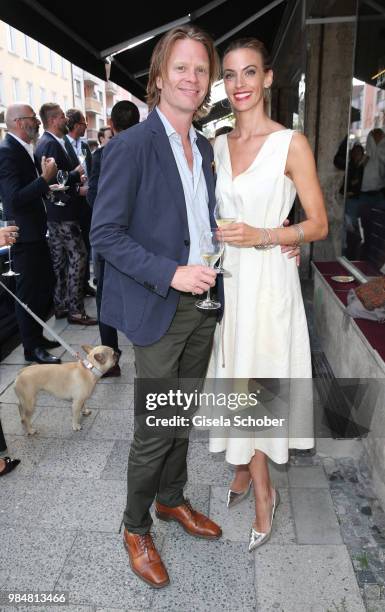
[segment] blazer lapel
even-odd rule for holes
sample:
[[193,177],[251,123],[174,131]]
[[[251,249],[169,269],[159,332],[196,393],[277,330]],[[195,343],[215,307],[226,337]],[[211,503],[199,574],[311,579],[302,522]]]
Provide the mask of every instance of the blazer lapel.
[[87,175],[90,176],[91,175],[92,165],[92,155],[88,146],[84,141],[81,141],[81,147],[82,151],[85,156],[85,162],[87,171]]
[[78,166],[79,165],[79,161],[71,143],[67,137],[68,136],[64,136],[64,140],[66,151],[71,162],[74,168]]
[[[151,116],[151,120],[153,135],[153,143],[158,159],[159,164],[169,186],[172,199],[176,204],[184,225],[188,225],[186,205],[182,183],[174,156],[169,140],[162,123],[158,116]],[[152,112],[156,114],[157,111]]]
[[14,138],[8,134],[7,133],[6,137],[9,143],[18,153],[18,155],[26,161],[27,160],[34,171],[36,174],[37,170],[36,165],[24,147]]

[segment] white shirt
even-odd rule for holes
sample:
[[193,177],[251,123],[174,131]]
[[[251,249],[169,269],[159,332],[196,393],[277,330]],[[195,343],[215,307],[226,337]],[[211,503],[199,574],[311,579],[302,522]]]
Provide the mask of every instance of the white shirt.
[[[82,147],[82,142],[80,138],[76,140],[68,134],[67,137],[73,148],[78,158],[78,159],[80,163],[79,155],[83,155],[84,156],[84,153]],[[82,165],[83,165],[84,171],[85,176],[87,176],[87,169],[85,161],[85,157],[84,157],[84,161]]]
[[188,264],[203,264],[200,251],[200,239],[202,232],[210,230],[210,222],[208,205],[209,201],[208,193],[202,165],[202,157],[200,152],[196,143],[197,135],[193,126],[191,126],[189,133],[193,156],[193,171],[190,170],[184,151],[181,137],[157,106],[156,110],[165,128],[178,169],[182,184],[185,198],[190,241],[190,246]]

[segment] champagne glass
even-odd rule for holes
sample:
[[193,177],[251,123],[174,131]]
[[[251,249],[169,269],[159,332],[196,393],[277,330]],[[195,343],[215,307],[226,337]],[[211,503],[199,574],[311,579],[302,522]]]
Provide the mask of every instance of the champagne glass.
[[60,186],[65,187],[69,177],[69,175],[68,171],[63,170],[59,170],[57,173],[57,181]]
[[85,173],[81,176],[81,180],[80,184],[84,186],[88,183],[87,168],[86,160],[87,158],[85,153],[82,149],[81,152],[77,154],[78,158],[78,159],[80,163],[84,169]]
[[[200,251],[203,262],[209,267],[213,269],[215,265],[222,255],[224,245],[219,235],[218,229],[217,228],[209,230],[203,232],[200,239]],[[196,308],[204,310],[216,310],[221,307],[221,303],[217,301],[212,300],[210,294],[210,287],[208,288],[206,299],[196,302]]]
[[[229,224],[236,222],[237,218],[234,211],[232,216],[228,215],[224,208],[223,202],[221,199],[217,198],[216,204],[214,210],[214,217],[217,224],[219,228],[223,227]],[[219,273],[222,273],[226,278],[232,275],[223,267],[223,263],[225,248],[225,244],[224,246],[223,253],[220,258],[219,265],[217,269]]]
[[[7,263],[9,264],[9,268],[8,272],[2,273],[2,276],[7,276],[7,277],[20,275],[19,273],[15,272],[12,268],[11,248],[10,244],[7,248],[8,248],[8,259]],[[16,224],[15,220],[3,220],[1,221],[0,222],[0,226],[3,227],[15,226]]]
[[[60,187],[56,190],[60,190],[64,191],[65,189],[66,182],[68,181],[69,175],[68,171],[64,170],[58,170],[56,177],[57,179],[57,183]],[[62,200],[55,201],[54,199],[54,204],[62,207],[66,206],[65,202],[60,201]]]

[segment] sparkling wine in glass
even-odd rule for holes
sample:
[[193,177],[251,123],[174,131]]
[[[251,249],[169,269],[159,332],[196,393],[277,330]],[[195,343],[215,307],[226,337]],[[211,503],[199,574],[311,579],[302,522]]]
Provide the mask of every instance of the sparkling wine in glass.
[[[68,171],[64,170],[58,170],[56,177],[57,181],[57,183],[62,190],[64,191],[65,186],[67,181],[68,181],[69,175]],[[66,206],[66,203],[61,201],[62,200],[55,201],[54,199],[54,204],[62,207]]]
[[[214,210],[214,217],[218,227],[220,228],[232,223],[235,223],[237,219],[235,213],[235,209],[232,216],[226,213],[229,211],[225,211],[223,203],[221,199],[217,198],[216,204]],[[222,255],[220,259],[218,269],[217,267],[218,272],[223,274],[225,276],[231,276],[227,270],[223,268],[223,255]],[[224,254],[225,250],[225,246],[222,253]]]
[[60,186],[64,187],[66,184],[68,180],[69,175],[68,171],[63,170],[59,170],[57,173],[57,182]]
[[[9,269],[7,272],[3,273],[2,272],[2,276],[7,276],[7,277],[20,275],[19,273],[15,272],[12,268],[11,246],[8,246],[8,260],[9,261],[5,262],[9,264]],[[6,227],[15,226],[16,224],[15,220],[3,220],[1,221],[0,222],[0,227]]]
[[[223,252],[224,245],[219,235],[219,231],[215,228],[203,232],[200,239],[200,251],[203,262],[209,267],[213,268],[220,258]],[[221,307],[221,303],[217,301],[212,300],[210,294],[210,287],[208,290],[206,299],[196,302],[196,308],[204,310],[216,310]]]

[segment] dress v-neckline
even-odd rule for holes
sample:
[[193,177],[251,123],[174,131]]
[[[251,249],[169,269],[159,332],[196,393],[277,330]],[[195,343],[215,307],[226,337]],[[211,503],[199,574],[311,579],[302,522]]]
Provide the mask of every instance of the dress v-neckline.
[[245,170],[233,177],[233,172],[231,158],[230,150],[228,142],[228,137],[226,134],[226,144],[228,160],[231,177],[233,182],[239,177],[248,172],[254,165],[259,158],[261,153],[263,150],[267,142],[273,134],[284,132],[288,131],[288,129],[284,129],[282,130],[278,130],[274,131],[267,135],[253,160]]

